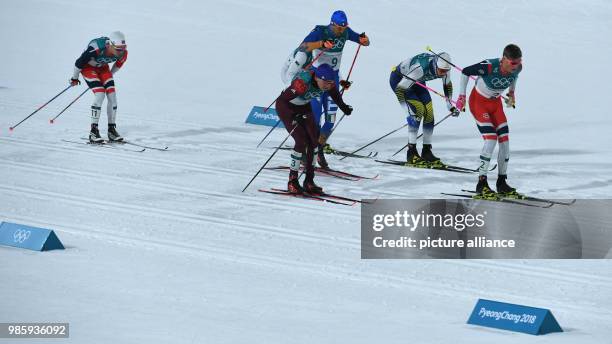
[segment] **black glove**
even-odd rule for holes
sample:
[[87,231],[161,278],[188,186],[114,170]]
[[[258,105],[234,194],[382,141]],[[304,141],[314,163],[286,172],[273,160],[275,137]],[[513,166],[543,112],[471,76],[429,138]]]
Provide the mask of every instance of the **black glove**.
[[460,111],[455,107],[454,106],[448,111],[450,111],[452,116],[456,117],[460,115]]
[[364,32],[359,35],[359,42],[361,45],[368,46],[370,45],[369,37]]
[[344,90],[348,90],[352,84],[352,81],[344,80],[340,80],[339,82],[340,86],[342,86]]
[[71,78],[70,81],[70,85],[72,86],[76,86],[81,84],[80,80],[78,79]]
[[348,105],[344,104],[346,105],[340,107],[344,114],[348,116],[350,116],[353,110],[352,106]]
[[301,114],[297,113],[293,115],[293,124],[302,125],[303,125],[304,122],[307,116],[305,114]]

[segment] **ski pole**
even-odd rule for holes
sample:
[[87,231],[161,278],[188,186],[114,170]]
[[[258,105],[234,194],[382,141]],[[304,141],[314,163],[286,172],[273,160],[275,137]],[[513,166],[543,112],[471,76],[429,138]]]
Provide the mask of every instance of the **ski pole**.
[[9,130],[12,131],[18,126],[25,121],[31,117],[36,113],[42,109],[58,97],[70,88],[74,86],[70,85],[64,89],[52,98],[29,115],[13,126],[9,127]]
[[[348,73],[346,81],[349,81],[349,79],[356,61],[359,52],[362,45],[360,43],[359,45],[355,55]],[[328,137],[329,138],[333,133],[342,121],[345,116],[344,112],[343,114],[340,118],[336,124],[332,129]],[[343,95],[345,89],[344,86],[340,92],[340,95]]]
[[[433,127],[437,126],[439,124],[448,118],[453,115],[453,112],[451,112],[442,119],[436,123],[435,123]],[[407,144],[393,154],[391,157],[395,156],[408,146],[410,144]],[[424,135],[422,133],[418,135],[417,140]]]
[[[349,81],[352,71],[356,61],[358,55],[361,47],[362,46],[360,43],[359,45],[356,52],[354,57],[350,68],[347,77],[346,81]],[[345,90],[345,89],[344,86],[340,92],[340,93],[342,96]]]
[[86,88],[83,92],[70,103],[57,115],[48,121],[50,121],[50,124],[54,124],[54,121],[63,113],[72,105],[82,96],[90,89],[88,88]]
[[[462,68],[459,67],[450,61],[439,55],[438,53],[434,52],[430,46],[427,46],[426,49],[427,50],[451,65],[452,66],[459,71],[462,72]],[[467,76],[471,79],[474,80],[478,79],[474,76]],[[504,100],[508,100],[508,98],[502,95],[501,96]],[[512,107],[515,108],[514,104]]]
[[424,88],[430,91],[446,100],[450,102],[451,104],[456,105],[456,102],[450,98],[440,93],[434,89],[420,82],[419,81],[407,76],[404,74],[400,72],[401,75],[406,78],[412,81],[419,86]]
[[265,167],[267,164],[278,151],[284,144],[298,126],[297,123],[285,138],[279,145],[266,161],[243,189],[242,192],[244,192],[253,181]]
[[268,132],[264,137],[258,144],[256,148],[260,148],[259,147],[271,133],[280,123],[282,121],[279,119],[275,124]]
[[[258,148],[265,140],[278,125],[279,125],[281,121],[280,118],[259,143],[256,148]],[[309,67],[313,65],[314,62],[320,58],[324,51],[321,51],[309,64],[302,68],[304,70],[308,69]],[[277,101],[280,96],[280,94],[264,111],[264,113],[268,113],[267,112],[272,105]]]
[[[354,154],[371,145],[394,133],[402,129],[408,125],[407,123],[402,126],[390,132],[371,142],[365,145],[350,153],[350,154]],[[341,158],[339,159],[342,160],[346,158],[348,156],[345,156]]]

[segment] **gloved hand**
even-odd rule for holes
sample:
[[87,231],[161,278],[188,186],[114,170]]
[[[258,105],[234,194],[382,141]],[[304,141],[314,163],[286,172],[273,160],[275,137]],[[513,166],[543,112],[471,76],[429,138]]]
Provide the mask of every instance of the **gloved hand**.
[[506,96],[508,97],[503,101],[505,101],[506,107],[510,107],[515,108],[515,97],[514,92],[508,92]]
[[333,48],[334,44],[334,41],[329,39],[322,41],[322,48],[329,49]]
[[343,106],[339,106],[341,110],[342,110],[345,115],[350,116],[353,110],[352,106],[344,104]]
[[293,120],[292,124],[297,125],[303,125],[304,121],[308,117],[304,114],[297,113],[293,115]]
[[370,42],[368,37],[364,32],[359,35],[359,43],[364,46],[369,46],[370,44]]
[[294,94],[301,95],[305,94],[308,88],[306,84],[302,79],[297,78],[292,81],[292,82],[290,87]]
[[466,97],[465,95],[459,95],[459,96],[455,104],[455,105],[458,110],[465,111]]
[[339,84],[341,85],[339,86],[342,86],[344,90],[348,90],[352,84],[352,82],[350,81],[344,80],[340,80]]
[[81,84],[80,80],[78,79],[71,78],[69,82],[71,86],[76,86]]
[[454,106],[450,109],[449,110],[451,114],[451,116],[458,117],[460,115],[460,111],[455,107]]

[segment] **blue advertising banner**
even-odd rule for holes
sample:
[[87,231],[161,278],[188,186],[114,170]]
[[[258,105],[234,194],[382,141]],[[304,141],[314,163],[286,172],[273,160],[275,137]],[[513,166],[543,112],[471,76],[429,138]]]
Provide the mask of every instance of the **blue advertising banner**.
[[[274,108],[270,108],[265,112],[266,108],[258,106],[254,106],[246,119],[245,123],[268,126],[272,127],[276,125],[279,120],[276,110]],[[279,128],[284,128],[282,121],[278,125]]]
[[551,310],[494,301],[483,299],[479,299],[468,321],[468,324],[483,326],[525,333],[535,335],[541,335],[554,332],[564,332],[550,311]]
[[38,251],[44,251],[58,249],[64,249],[63,245],[55,234],[53,230],[23,225],[14,223],[2,222],[0,225],[0,245],[10,246]]

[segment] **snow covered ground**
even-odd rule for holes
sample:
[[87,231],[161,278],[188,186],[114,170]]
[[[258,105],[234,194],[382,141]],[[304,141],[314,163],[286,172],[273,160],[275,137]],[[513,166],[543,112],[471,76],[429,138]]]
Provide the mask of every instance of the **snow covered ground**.
[[[0,322],[70,321],[71,339],[51,342],[101,343],[277,343],[336,342],[447,343],[451,340],[474,343],[612,343],[612,264],[605,260],[435,260],[360,261],[360,209],[260,194],[258,187],[283,187],[287,175],[271,171],[262,173],[245,194],[240,191],[273,150],[254,148],[269,128],[244,125],[244,120],[252,105],[268,106],[282,88],[278,69],[286,56],[316,24],[325,24],[335,9],[345,9],[352,29],[369,34],[373,45],[361,50],[353,75],[354,85],[344,97],[356,110],[332,137],[334,147],[353,149],[403,124],[404,118],[387,83],[390,67],[423,50],[426,45],[449,52],[459,66],[498,56],[506,43],[515,42],[524,50],[524,70],[517,85],[517,109],[508,111],[511,148],[510,176],[512,184],[524,192],[543,197],[576,198],[609,198],[612,193],[608,79],[612,8],[608,1],[489,1],[413,3],[384,0],[377,3],[314,1],[307,4],[276,1],[173,2],[129,1],[109,4],[62,0],[36,1],[8,0],[0,6],[0,220],[53,228],[68,249],[43,253],[0,247]],[[118,129],[134,142],[171,147],[167,152],[149,150],[139,153],[68,143],[88,134],[90,93],[50,125],[48,121],[84,88],[73,89],[11,133],[7,129],[66,86],[74,62],[89,40],[117,29],[126,32],[130,55],[125,67],[116,75],[119,105]],[[320,176],[317,180],[326,190],[355,197],[430,198],[475,185],[474,176],[401,169],[367,160],[330,158],[331,166],[363,175],[381,174],[379,180],[350,182]],[[539,337],[474,327],[464,324],[478,297],[550,308],[566,332]],[[482,143],[469,113],[436,127],[435,152],[450,163],[473,166]],[[406,143],[406,132],[391,137],[372,147],[383,158]],[[356,47],[348,44],[342,70],[346,74]],[[276,129],[265,146],[277,145],[287,133]],[[287,164],[287,152],[279,152],[270,165]],[[433,99],[438,118],[444,114],[442,101]]]

